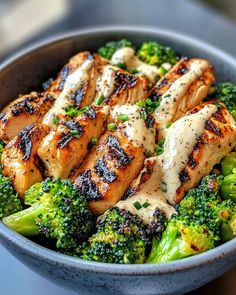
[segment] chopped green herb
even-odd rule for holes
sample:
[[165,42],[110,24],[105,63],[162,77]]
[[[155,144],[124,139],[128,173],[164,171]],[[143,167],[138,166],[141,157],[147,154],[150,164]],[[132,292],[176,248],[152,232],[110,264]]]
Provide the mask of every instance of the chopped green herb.
[[134,207],[138,210],[139,210],[143,207],[142,206],[139,201],[137,201],[133,203]]
[[55,117],[54,115],[53,120],[53,124],[58,125],[59,124],[59,120],[56,115]]
[[132,68],[131,70],[131,74],[135,75],[136,74],[140,72],[135,68]]
[[138,101],[137,104],[139,106],[145,108],[147,113],[150,114],[152,114],[155,110],[160,104],[161,97],[158,101],[153,101],[149,98],[148,97],[145,101],[143,100]]
[[128,121],[129,119],[130,118],[126,115],[121,113],[120,115],[119,113],[119,120],[122,122]]
[[104,99],[104,97],[105,96],[101,95],[95,100],[94,104],[98,106],[101,105]]
[[110,123],[107,125],[107,129],[111,131],[114,131],[115,129],[115,123]]
[[140,109],[140,114],[141,118],[145,121],[147,118],[147,113],[145,108],[144,107],[141,111]]
[[91,140],[92,145],[96,145],[98,142],[98,141],[96,137],[92,137]]
[[125,64],[123,63],[116,63],[118,64],[114,64],[114,66],[118,67],[118,68],[126,70],[127,68]]
[[70,131],[72,136],[74,136],[79,135],[79,131],[73,129],[73,130]]
[[172,122],[168,122],[165,127],[165,128],[169,128],[172,124]]
[[158,143],[155,149],[156,156],[157,155],[161,155],[164,151],[164,144],[165,140],[163,137]]
[[150,204],[146,201],[143,205],[142,207],[146,209],[146,208],[150,206]]
[[67,106],[66,109],[66,113],[69,117],[73,118],[74,116],[78,115],[79,111],[73,106]]
[[165,75],[167,72],[167,70],[162,66],[159,68],[160,74],[161,77]]

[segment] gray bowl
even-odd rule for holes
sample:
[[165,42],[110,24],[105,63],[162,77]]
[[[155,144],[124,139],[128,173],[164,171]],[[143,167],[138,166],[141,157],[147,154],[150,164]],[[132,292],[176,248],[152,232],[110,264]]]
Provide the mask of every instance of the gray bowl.
[[[83,294],[181,294],[197,288],[221,275],[236,264],[236,238],[214,249],[202,254],[174,262],[156,265],[120,265],[90,262],[72,258],[55,252],[38,245],[10,230],[0,223],[0,243],[18,259],[30,268],[45,277],[63,286]],[[0,67],[0,101],[1,107],[12,100],[20,93],[24,93],[39,88],[42,81],[46,80],[57,72],[62,65],[75,53],[81,50],[95,50],[106,41],[125,37],[130,39],[137,45],[146,40],[155,40],[172,47],[181,54],[194,57],[203,57],[208,59],[214,64],[218,81],[228,80],[236,82],[236,60],[227,54],[209,45],[195,39],[173,32],[152,29],[115,27],[107,29],[108,28],[93,29],[71,33],[29,48],[14,56]]]

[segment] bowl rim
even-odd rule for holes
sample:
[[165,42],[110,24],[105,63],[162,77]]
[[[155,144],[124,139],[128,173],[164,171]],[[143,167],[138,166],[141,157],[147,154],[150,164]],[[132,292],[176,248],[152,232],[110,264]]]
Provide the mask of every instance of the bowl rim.
[[[216,261],[222,260],[236,253],[236,238],[206,252],[190,257],[170,262],[157,264],[116,264],[88,261],[68,256],[49,249],[38,244],[22,236],[8,228],[0,221],[0,236],[5,239],[8,243],[12,243],[16,247],[20,247],[22,251],[31,255],[47,261],[51,264],[57,265],[60,263],[67,267],[72,267],[75,269],[106,274],[125,275],[138,275],[143,276],[153,274],[162,274],[178,272],[182,272],[189,269],[198,268],[205,264],[212,264]],[[153,27],[125,26],[101,26],[94,28],[75,30],[56,35],[34,43],[25,47],[9,57],[1,63],[0,68],[1,72],[19,60],[32,53],[45,47],[80,36],[108,34],[108,33],[131,34],[152,34],[161,37],[161,36],[171,38],[172,40],[188,44],[194,45],[196,49],[202,49],[232,64],[236,68],[236,58],[222,50],[216,47],[198,39],[172,30],[161,28],[157,29]],[[5,244],[5,242],[0,243]]]

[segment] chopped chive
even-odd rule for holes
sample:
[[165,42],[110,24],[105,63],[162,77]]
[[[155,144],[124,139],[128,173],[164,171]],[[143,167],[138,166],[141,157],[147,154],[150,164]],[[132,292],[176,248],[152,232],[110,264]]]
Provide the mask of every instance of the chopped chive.
[[142,207],[146,209],[146,208],[150,206],[150,204],[146,201],[143,205]]
[[75,107],[71,106],[67,106],[66,109],[66,113],[69,117],[73,118],[74,116],[78,115],[79,111],[79,109],[78,111]]
[[60,124],[59,123],[59,120],[56,115],[55,117],[54,115],[53,119],[53,123],[56,125]]
[[133,203],[133,206],[138,210],[139,210],[143,207],[142,206],[139,201],[137,201]]
[[91,141],[92,145],[96,145],[98,141],[96,137],[93,136],[91,139]]
[[70,131],[72,136],[75,136],[79,134],[80,133],[76,130],[72,130]]
[[105,96],[101,95],[95,100],[94,104],[98,106],[101,105],[104,99],[104,97]]
[[120,115],[119,113],[119,120],[122,122],[128,121],[129,119],[130,118],[126,115],[121,113]]
[[89,110],[89,106],[86,106],[78,110],[78,114],[82,114],[88,111]]
[[111,131],[114,131],[115,129],[115,123],[110,123],[107,125],[107,129]]
[[145,121],[147,118],[147,113],[145,109],[142,109],[140,112],[140,114],[141,118]]
[[131,74],[135,75],[136,74],[140,72],[136,69],[138,68],[132,68],[131,70]]
[[163,137],[158,143],[155,149],[155,150],[156,155],[161,155],[164,151],[164,143],[165,141]]
[[165,127],[165,128],[169,128],[172,124],[172,122],[168,122]]
[[114,64],[114,66],[119,68],[122,69],[126,70],[127,68],[125,64],[126,63],[116,63],[118,64]]
[[160,75],[161,77],[165,75],[167,72],[167,71],[162,65],[159,69]]

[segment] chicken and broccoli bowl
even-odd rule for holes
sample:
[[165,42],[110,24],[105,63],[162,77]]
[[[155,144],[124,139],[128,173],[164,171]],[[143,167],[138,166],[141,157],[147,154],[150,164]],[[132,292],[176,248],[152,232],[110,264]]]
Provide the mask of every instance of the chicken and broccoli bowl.
[[162,263],[195,255],[214,248],[236,236],[236,122],[236,85],[230,82],[216,83],[213,65],[206,59],[182,56],[171,48],[152,40],[141,44],[138,48],[128,39],[107,42],[95,52],[83,51],[72,57],[62,68],[58,75],[43,82],[41,90],[21,95],[3,109],[0,115],[1,162],[0,185],[0,218],[7,227],[51,249],[73,257],[91,261],[124,264]]

